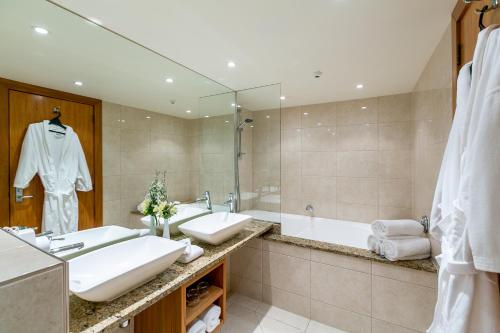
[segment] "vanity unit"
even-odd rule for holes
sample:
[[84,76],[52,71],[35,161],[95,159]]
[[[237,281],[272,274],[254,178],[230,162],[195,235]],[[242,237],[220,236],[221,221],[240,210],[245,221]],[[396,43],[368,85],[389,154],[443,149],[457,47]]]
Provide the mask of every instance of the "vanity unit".
[[[205,254],[201,257],[188,264],[174,263],[165,271],[149,282],[110,302],[95,303],[86,301],[73,295],[69,301],[69,332],[76,333],[90,333],[105,332],[122,333],[137,332],[182,333],[186,332],[186,327],[191,323],[212,304],[216,304],[221,307],[221,323],[214,332],[218,332],[225,318],[227,285],[226,277],[227,267],[226,257],[252,240],[272,229],[272,224],[258,221],[251,221],[243,230],[233,237],[219,245],[210,245],[192,240],[193,244],[198,244],[204,248]],[[197,305],[188,308],[186,301],[186,291],[192,286],[197,284],[200,280],[207,281],[210,285],[207,296],[201,299]]]

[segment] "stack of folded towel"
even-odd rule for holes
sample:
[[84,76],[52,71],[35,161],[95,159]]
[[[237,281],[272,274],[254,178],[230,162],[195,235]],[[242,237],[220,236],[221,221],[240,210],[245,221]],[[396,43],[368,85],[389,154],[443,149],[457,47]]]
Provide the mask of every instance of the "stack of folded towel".
[[219,326],[220,322],[221,308],[215,304],[211,306],[196,319],[188,328],[187,333],[203,333],[207,332],[209,333],[215,330]]
[[372,223],[372,228],[373,234],[368,237],[367,243],[370,250],[392,261],[424,259],[429,257],[431,252],[430,240],[424,234],[424,226],[417,221],[409,220],[377,220]]

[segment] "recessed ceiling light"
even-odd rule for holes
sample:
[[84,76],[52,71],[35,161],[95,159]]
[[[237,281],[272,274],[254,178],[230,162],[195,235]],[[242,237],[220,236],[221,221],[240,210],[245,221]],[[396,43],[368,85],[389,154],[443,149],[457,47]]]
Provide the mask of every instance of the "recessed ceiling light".
[[168,83],[172,83],[175,81],[171,78],[167,78],[165,81]]
[[367,106],[362,106],[361,109],[365,110],[366,108],[367,110]]
[[229,123],[229,120],[225,120],[225,123]]
[[207,118],[211,117],[208,115],[203,116],[206,118]]
[[234,107],[237,105],[235,103],[231,103],[231,106]]
[[249,126],[252,128],[254,128],[254,125]]
[[309,113],[308,112],[304,112],[303,115],[307,116]]
[[78,86],[82,86],[84,84],[80,81],[74,81],[74,85]]
[[280,96],[280,100],[284,100],[287,98],[284,96]]
[[42,27],[36,26],[32,28],[35,29],[33,30],[39,34],[45,35],[48,34],[48,30]]
[[186,110],[186,113],[191,113],[191,110]]
[[266,115],[266,118],[269,119],[270,117],[270,115]]
[[236,66],[235,62],[231,61],[230,60],[227,64],[227,67],[232,68],[234,68]]
[[151,119],[151,116],[146,116],[146,119]]
[[356,87],[358,89],[363,89],[364,87],[364,85],[362,84],[357,84]]

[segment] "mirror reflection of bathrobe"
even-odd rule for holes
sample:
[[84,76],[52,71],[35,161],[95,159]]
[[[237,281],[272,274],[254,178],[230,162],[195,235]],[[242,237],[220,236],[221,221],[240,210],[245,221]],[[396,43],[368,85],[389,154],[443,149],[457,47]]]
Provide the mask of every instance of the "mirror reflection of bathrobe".
[[52,126],[54,130],[61,131],[61,128],[49,124],[49,120],[29,125],[23,143],[19,163],[14,182],[14,187],[21,188],[26,188],[34,176],[38,173],[44,188],[44,199],[42,225],[42,231],[52,230],[56,235],[77,231],[78,227],[78,199],[75,189],[79,191],[92,191],[92,182],[82,147],[76,133],[68,125],[64,135],[48,131]]

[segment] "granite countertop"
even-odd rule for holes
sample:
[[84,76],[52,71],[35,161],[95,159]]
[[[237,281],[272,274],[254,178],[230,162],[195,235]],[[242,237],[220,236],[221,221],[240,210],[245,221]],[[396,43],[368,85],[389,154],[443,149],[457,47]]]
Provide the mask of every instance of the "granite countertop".
[[118,326],[121,321],[131,318],[174,291],[191,279],[203,273],[206,269],[215,265],[224,260],[225,256],[241,247],[250,240],[263,234],[272,229],[272,224],[260,221],[252,221],[243,231],[231,239],[218,246],[213,246],[206,244],[198,244],[195,240],[191,243],[202,246],[205,251],[203,256],[188,264],[175,263],[153,280],[120,297],[113,301],[105,303],[95,303],[86,301],[72,295],[69,302],[69,331],[74,333],[78,332],[93,333],[110,331]]
[[280,225],[275,224],[270,232],[267,233],[262,236],[263,239],[285,243],[294,245],[304,247],[355,257],[372,260],[378,262],[424,271],[433,273],[437,272],[437,268],[432,259],[399,261],[390,261],[368,250],[341,245],[294,237],[290,236],[281,235],[281,230]]

